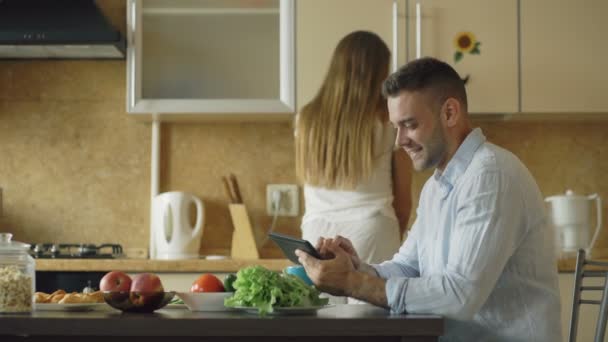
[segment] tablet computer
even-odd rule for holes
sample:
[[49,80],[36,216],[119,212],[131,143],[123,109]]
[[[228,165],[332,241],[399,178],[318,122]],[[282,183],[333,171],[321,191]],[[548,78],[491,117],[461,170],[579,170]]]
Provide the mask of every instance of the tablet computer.
[[301,264],[300,263],[296,254],[295,256],[295,250],[299,249],[306,252],[312,256],[318,259],[322,259],[322,258],[318,251],[312,245],[309,241],[300,239],[285,235],[272,232],[268,235],[281,249],[287,258],[291,261],[297,264]]

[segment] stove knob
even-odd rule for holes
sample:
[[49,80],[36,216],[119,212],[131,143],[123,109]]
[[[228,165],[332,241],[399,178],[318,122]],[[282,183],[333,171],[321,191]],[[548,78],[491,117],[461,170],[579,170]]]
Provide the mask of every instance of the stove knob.
[[43,245],[41,244],[35,244],[33,249],[33,253],[37,256],[41,256],[44,252],[45,250]]
[[79,252],[80,256],[89,256],[96,255],[97,253],[97,249],[96,245],[92,244],[81,244],[79,248]]
[[53,255],[58,255],[60,252],[60,246],[57,244],[53,244],[50,249],[50,253]]

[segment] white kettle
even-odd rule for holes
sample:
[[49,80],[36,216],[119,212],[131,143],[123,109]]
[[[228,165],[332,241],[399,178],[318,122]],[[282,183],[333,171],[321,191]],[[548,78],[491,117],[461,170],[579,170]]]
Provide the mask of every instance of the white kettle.
[[[183,192],[166,192],[158,195],[153,198],[152,205],[153,209],[152,214],[152,233],[154,237],[155,248],[155,252],[152,258],[159,259],[179,259],[198,258],[201,238],[203,230],[204,216],[204,207],[202,201],[192,194]],[[194,226],[191,226],[189,216],[189,209],[193,203],[196,207],[196,218]]]
[[[589,254],[596,242],[602,227],[602,207],[601,200],[598,194],[584,195],[576,195],[571,190],[567,190],[565,195],[557,195],[546,198],[545,201],[551,203],[551,216],[552,222],[555,228],[557,244],[562,253],[566,253],[575,252],[579,249],[585,249]],[[592,232],[591,221],[591,212],[593,200],[596,205],[596,226],[593,234]]]

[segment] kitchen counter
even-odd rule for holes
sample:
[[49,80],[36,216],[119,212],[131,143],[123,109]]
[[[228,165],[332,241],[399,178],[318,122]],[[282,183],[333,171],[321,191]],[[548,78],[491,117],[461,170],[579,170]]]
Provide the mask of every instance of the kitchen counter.
[[0,315],[0,340],[4,342],[13,341],[107,341],[110,335],[112,341],[142,340],[163,341],[195,341],[205,337],[204,341],[254,341],[264,337],[264,341],[310,341],[312,337],[316,342],[325,341],[343,341],[347,335],[349,341],[435,341],[444,333],[444,319],[438,316],[428,315],[403,315],[392,314],[387,310],[367,304],[352,304],[350,305],[337,305],[317,311],[316,315],[260,316],[239,311],[219,312],[192,312],[186,309],[162,309],[150,314],[132,314],[111,310],[84,312],[38,311],[28,315]]
[[[167,272],[171,273],[192,272],[235,272],[244,267],[255,265],[260,265],[274,271],[280,271],[286,267],[294,264],[287,259],[259,259],[255,260],[233,259],[212,260],[200,259],[176,260],[125,259],[36,259],[36,271],[100,271],[121,270],[127,272]],[[576,262],[576,258],[567,258],[557,260],[558,271],[563,273],[574,272]],[[608,261],[608,258],[601,257],[596,260]]]
[[558,271],[561,273],[569,273],[574,272],[576,265],[576,258],[570,258],[568,259],[559,259],[558,262]]
[[235,272],[242,268],[253,265],[260,265],[274,271],[280,271],[293,263],[287,259],[254,259],[250,260],[240,259],[232,259],[210,260],[202,259],[168,260],[132,259],[36,259],[36,271],[97,271],[102,272],[114,270],[119,270],[127,272],[171,272],[175,273],[184,272]]
[[[558,271],[561,273],[571,273],[575,271],[576,263],[576,253],[570,253],[565,256],[563,256],[557,260]],[[604,262],[608,262],[608,249],[602,248],[594,248],[592,252],[593,254],[593,260],[601,261]]]
[[[562,259],[558,260],[558,271],[561,273],[572,273],[575,271],[576,263],[576,258],[571,258],[569,259]],[[600,270],[604,268],[593,266],[587,266],[586,269],[590,269],[591,270],[595,269]],[[598,258],[592,260],[596,260],[594,261],[608,262],[608,258]]]

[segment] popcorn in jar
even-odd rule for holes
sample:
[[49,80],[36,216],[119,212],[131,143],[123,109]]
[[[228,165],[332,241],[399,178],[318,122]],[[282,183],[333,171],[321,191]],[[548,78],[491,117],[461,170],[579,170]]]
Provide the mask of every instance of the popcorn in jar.
[[9,233],[0,233],[0,314],[7,313],[30,313],[33,309],[33,297],[35,286],[35,262],[29,253],[29,244],[13,241],[11,241],[13,235]]
[[10,265],[12,266],[0,266],[0,312],[30,312],[32,309],[32,281],[31,277],[21,272],[17,266]]

